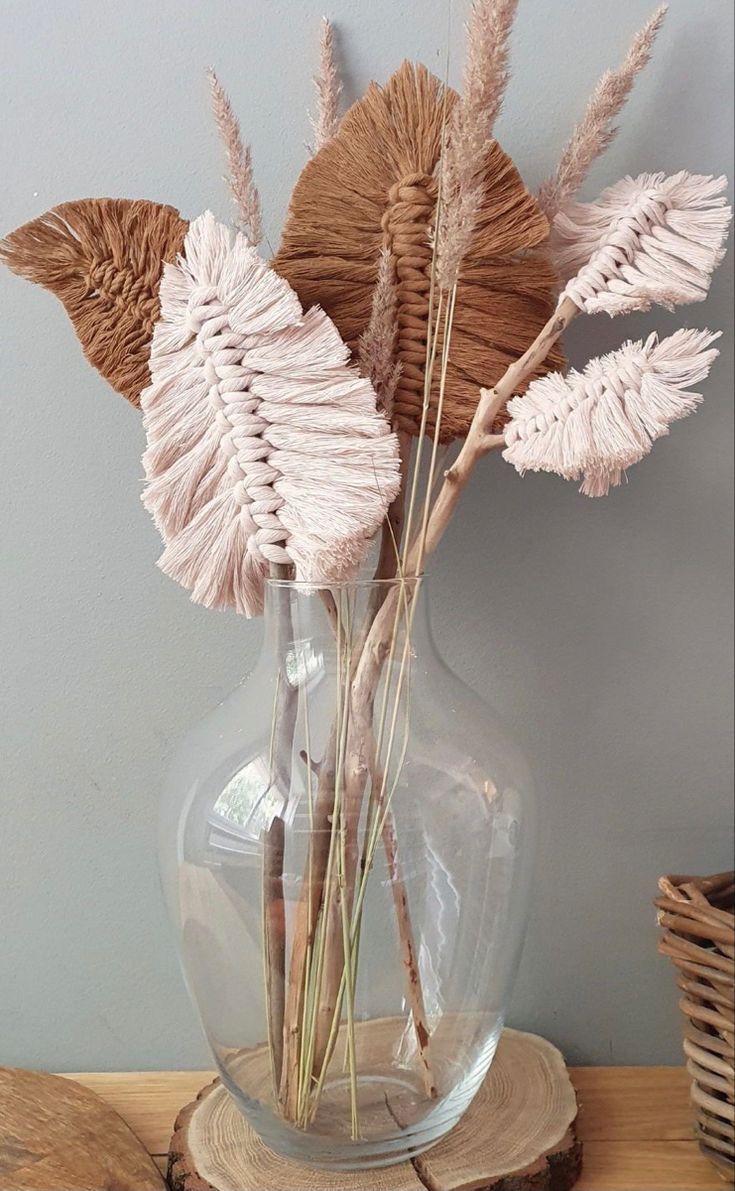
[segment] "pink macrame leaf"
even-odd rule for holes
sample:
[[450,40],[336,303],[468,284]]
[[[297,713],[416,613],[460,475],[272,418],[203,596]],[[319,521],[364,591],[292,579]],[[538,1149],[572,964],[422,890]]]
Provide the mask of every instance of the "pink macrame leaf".
[[264,262],[243,234],[234,234],[207,212],[190,225],[179,263],[166,266],[160,288],[161,316],[154,330],[150,362],[152,382],[140,397],[148,443],[144,458],[147,485],[142,497],[164,539],[165,549],[159,563],[164,572],[192,591],[192,599],[209,607],[233,607],[251,617],[262,609],[264,582],[271,564],[293,564],[298,580],[329,583],[353,575],[400,485],[398,441],[378,408],[373,386],[348,365],[349,352],[331,320],[317,307],[304,314],[294,290]]
[[683,171],[667,178],[663,173],[627,177],[603,192],[594,203],[571,203],[554,217],[551,241],[556,267],[565,287],[562,294],[587,313],[606,312],[612,316],[650,308],[653,303],[669,307],[699,301],[707,296],[711,276],[724,254],[724,243],[732,213],[723,194],[726,178],[694,175]]
[[682,329],[662,341],[653,333],[646,341],[626,342],[619,350],[591,361],[583,372],[571,371],[566,377],[554,372],[532,383],[524,395],[513,398],[507,407],[511,418],[505,429],[504,459],[514,465],[521,475],[530,470],[553,472],[567,479],[582,480],[581,492],[590,496],[601,496],[621,483],[624,471],[647,455],[655,441],[669,432],[669,425],[693,412],[702,399],[701,394],[684,391],[705,379],[718,352],[710,346],[720,333]]

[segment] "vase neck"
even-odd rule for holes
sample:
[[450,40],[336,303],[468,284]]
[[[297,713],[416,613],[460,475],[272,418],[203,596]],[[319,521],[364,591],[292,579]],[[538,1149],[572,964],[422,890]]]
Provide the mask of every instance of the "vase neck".
[[426,578],[367,581],[324,586],[284,580],[271,580],[266,584],[265,613],[265,647],[288,669],[294,669],[294,659],[307,645],[325,659],[350,656],[360,651],[376,617],[382,611],[382,622],[394,647],[403,646],[408,626],[411,638],[411,650],[414,655],[430,642]]

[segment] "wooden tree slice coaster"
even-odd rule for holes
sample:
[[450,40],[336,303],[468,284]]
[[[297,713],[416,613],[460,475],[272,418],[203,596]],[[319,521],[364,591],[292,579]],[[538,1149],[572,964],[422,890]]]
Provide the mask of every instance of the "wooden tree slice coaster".
[[0,1191],[127,1191],[165,1191],[163,1180],[149,1155],[124,1121],[94,1093],[71,1080],[45,1073],[11,1068],[0,1068]]
[[302,1191],[450,1191],[570,1191],[581,1173],[582,1149],[576,1137],[577,1098],[560,1052],[542,1037],[507,1029],[502,1037],[491,1070],[471,1106],[456,1128],[433,1148],[410,1161],[387,1168],[352,1173],[320,1171],[281,1158],[266,1147],[246,1121],[219,1080],[203,1089],[196,1101],[180,1112],[170,1146],[168,1176],[172,1191]]

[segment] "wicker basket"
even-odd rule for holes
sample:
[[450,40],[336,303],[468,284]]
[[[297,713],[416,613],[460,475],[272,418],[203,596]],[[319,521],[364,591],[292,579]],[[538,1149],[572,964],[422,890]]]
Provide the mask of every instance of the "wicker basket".
[[683,994],[680,1005],[686,1019],[683,1044],[692,1081],[691,1093],[696,1115],[696,1134],[703,1151],[724,1177],[731,1178],[735,1172],[735,1020],[734,1003],[735,971],[735,873],[729,872],[710,877],[668,876],[659,881],[660,896],[656,901],[659,923],[664,931],[658,950],[672,959],[679,971],[678,984]]

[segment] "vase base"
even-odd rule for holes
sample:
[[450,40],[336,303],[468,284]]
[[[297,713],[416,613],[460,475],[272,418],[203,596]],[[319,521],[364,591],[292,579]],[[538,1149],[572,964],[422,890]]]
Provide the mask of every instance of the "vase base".
[[[338,1103],[343,1103],[343,1080],[339,1077],[326,1087],[320,1133],[285,1130],[270,1138],[266,1127],[260,1137],[221,1081],[216,1081],[179,1114],[169,1154],[169,1182],[174,1191],[263,1191],[292,1191],[296,1185],[304,1191],[372,1191],[390,1186],[391,1191],[424,1191],[427,1185],[445,1191],[471,1185],[499,1191],[507,1187],[540,1191],[569,1191],[581,1171],[581,1148],[573,1131],[577,1108],[574,1092],[560,1053],[542,1038],[509,1030],[504,1033],[491,1070],[466,1113],[448,1097],[415,1128],[401,1129],[393,1105],[409,1103],[419,1093],[409,1082],[397,1076],[372,1078],[360,1088],[361,1108],[368,1124],[373,1112],[380,1114],[385,1127],[385,1111],[391,1112],[395,1130],[392,1136],[351,1142],[328,1136],[330,1089]],[[369,1171],[392,1166],[389,1184]],[[253,1105],[248,1106],[248,1117],[253,1121]]]

